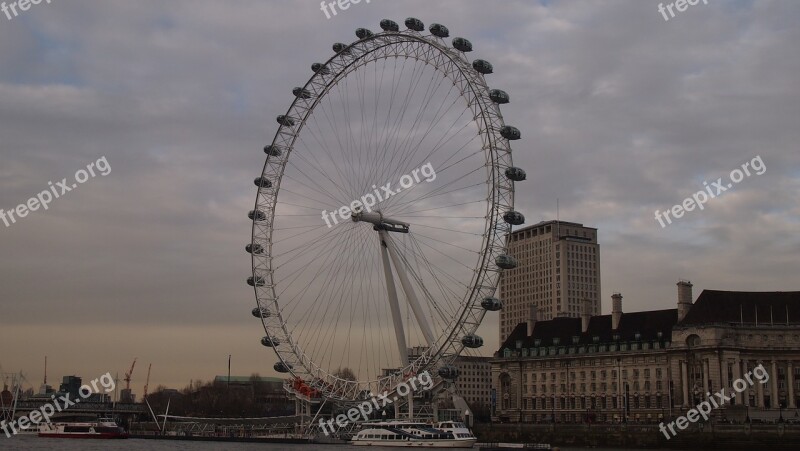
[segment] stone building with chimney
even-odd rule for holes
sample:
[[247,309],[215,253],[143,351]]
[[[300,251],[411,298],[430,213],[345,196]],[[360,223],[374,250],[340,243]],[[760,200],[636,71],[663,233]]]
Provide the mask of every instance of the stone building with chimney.
[[754,382],[728,404],[714,411],[714,419],[727,421],[768,420],[798,418],[800,401],[800,292],[741,292],[706,290],[693,302],[691,282],[679,281],[677,309],[623,313],[621,293],[612,295],[612,314],[591,316],[592,306],[588,301],[580,318],[559,317],[544,321],[538,320],[536,308],[532,308],[529,320],[516,326],[492,359],[493,419],[504,422],[656,422],[682,414],[723,387],[730,395],[732,384],[760,364],[771,377],[765,384]]

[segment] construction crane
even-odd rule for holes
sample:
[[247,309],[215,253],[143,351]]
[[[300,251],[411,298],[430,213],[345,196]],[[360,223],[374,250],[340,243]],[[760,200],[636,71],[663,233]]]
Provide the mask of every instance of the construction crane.
[[130,391],[130,386],[131,378],[137,359],[135,357],[129,371],[126,373],[124,379],[126,383],[126,389]]
[[150,375],[152,364],[149,364],[148,369],[146,381],[143,392],[143,398],[147,398],[149,383]]

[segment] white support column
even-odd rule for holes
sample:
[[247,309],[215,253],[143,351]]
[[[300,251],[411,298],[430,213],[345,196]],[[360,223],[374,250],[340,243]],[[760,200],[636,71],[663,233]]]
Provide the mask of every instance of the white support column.
[[729,362],[725,355],[723,351],[720,361],[721,366],[720,371],[722,376],[721,383],[721,388],[729,389],[731,382],[729,379],[728,372]]
[[770,376],[772,382],[771,386],[770,407],[775,409],[780,403],[780,398],[778,386],[778,380],[777,361],[773,359],[771,362],[771,369],[772,373]]
[[736,357],[734,361],[734,374],[735,380],[738,380],[742,378],[742,360],[738,357]]
[[400,357],[403,366],[408,365],[409,361],[408,352],[399,304],[396,288],[391,270],[386,240],[388,234],[384,231],[379,231],[379,238],[383,263],[384,272],[390,307]]
[[683,395],[683,399],[682,404],[684,407],[688,407],[690,403],[689,402],[689,389],[688,385],[689,381],[688,376],[687,361],[684,360],[680,362],[681,368],[681,383]]
[[417,297],[405,271],[405,267],[399,257],[392,241],[383,230],[384,236],[384,241],[387,245],[387,248],[395,269],[398,275],[404,292],[413,312],[422,333],[428,345],[433,346],[435,339],[424,313],[420,305]]
[[710,391],[709,381],[710,377],[710,367],[708,359],[703,359],[702,369],[703,377],[703,383],[704,393],[702,397],[705,398],[705,394]]
[[[765,407],[764,390],[764,385],[760,383],[756,382],[757,399],[758,407],[763,408]],[[756,361],[755,364],[757,366],[763,363],[760,361]]]
[[791,359],[787,363],[787,378],[786,376],[788,395],[788,408],[792,409],[796,408],[794,393],[794,384],[793,363]]

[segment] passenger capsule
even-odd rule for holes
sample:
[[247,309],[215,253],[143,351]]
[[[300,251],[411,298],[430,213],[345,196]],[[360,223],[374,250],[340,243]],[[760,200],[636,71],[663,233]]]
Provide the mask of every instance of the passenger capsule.
[[492,64],[487,61],[480,59],[476,59],[478,60],[473,61],[472,65],[475,70],[482,74],[489,74],[493,73],[493,68]]
[[518,167],[508,167],[505,172],[506,177],[513,181],[522,181],[526,180],[526,172],[522,169]]
[[264,278],[260,276],[256,276],[256,277],[251,276],[247,278],[247,284],[251,286],[263,287],[265,284],[265,280]]
[[510,97],[505,91],[497,89],[492,89],[489,94],[490,98],[494,103],[501,104],[506,104],[510,102]]
[[502,309],[503,305],[501,300],[497,298],[493,297],[485,297],[481,302],[481,307],[488,311],[498,311]]
[[383,19],[380,23],[381,28],[385,31],[391,31],[395,32],[399,31],[399,27],[397,23],[391,20],[387,19]]
[[337,53],[350,54],[350,50],[348,49],[348,45],[343,43],[334,43],[332,49]]
[[278,362],[273,365],[273,367],[276,372],[284,373],[288,373],[293,367],[292,365],[287,363],[282,362]]
[[267,308],[265,307],[255,307],[251,312],[254,317],[259,318],[266,318],[271,316],[271,314]]
[[516,127],[510,126],[503,126],[500,131],[501,136],[509,140],[517,140],[521,138],[521,132]]
[[245,248],[248,253],[257,255],[263,253],[264,249],[262,245],[255,243],[257,244],[247,244]]
[[276,347],[280,345],[280,340],[274,337],[266,336],[261,339],[261,344],[266,347]]
[[424,31],[425,28],[423,22],[418,19],[409,17],[405,20],[405,24],[407,28],[411,29],[411,30],[419,32]]
[[464,346],[470,348],[480,348],[483,344],[483,339],[479,336],[472,334],[463,337],[461,341]]
[[452,40],[453,47],[462,52],[469,52],[473,50],[472,45],[470,41],[461,37],[457,37]]
[[356,31],[356,36],[360,39],[365,39],[373,36],[374,34],[369,29],[363,28],[358,28]]
[[288,116],[284,115],[279,115],[276,119],[277,122],[281,125],[289,127],[294,126],[294,119]]
[[262,188],[271,188],[272,186],[272,182],[266,178],[262,176],[255,179],[254,178],[254,183],[257,187]]
[[459,377],[459,372],[458,368],[452,365],[446,365],[438,369],[438,375],[444,379],[453,380]]
[[295,97],[304,99],[308,99],[312,97],[312,94],[307,90],[303,88],[299,87],[295,87],[292,92]]
[[271,156],[276,157],[280,156],[282,153],[281,149],[279,147],[271,145],[268,145],[264,147],[264,151],[267,155]]
[[497,266],[503,269],[512,269],[517,267],[517,260],[512,256],[506,254],[496,257],[495,262]]
[[429,27],[429,31],[434,35],[441,38],[445,38],[449,37],[449,29],[445,26],[440,24],[434,23]]
[[326,75],[330,74],[330,70],[328,67],[321,63],[313,63],[311,67],[314,72],[319,74]]
[[503,216],[504,221],[509,224],[514,225],[522,225],[525,221],[524,215],[516,211],[511,210],[506,212]]
[[267,217],[265,213],[259,210],[252,210],[248,212],[248,218],[251,220],[259,222],[264,221],[268,218]]

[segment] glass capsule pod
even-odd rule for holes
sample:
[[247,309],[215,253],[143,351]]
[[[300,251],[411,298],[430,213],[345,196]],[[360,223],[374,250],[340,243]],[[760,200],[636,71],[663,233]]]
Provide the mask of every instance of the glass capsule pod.
[[503,216],[504,221],[509,224],[514,225],[522,225],[525,221],[524,215],[514,210],[511,210],[506,212]]
[[516,259],[512,256],[505,254],[496,257],[495,262],[497,266],[503,269],[511,269],[516,268],[518,264]]
[[262,188],[271,188],[272,186],[272,182],[268,179],[262,176],[263,177],[258,177],[254,179],[254,183],[257,187]]
[[260,244],[254,244],[250,243],[252,244],[247,244],[245,248],[247,253],[259,255],[257,254],[262,254],[264,250],[263,246]]
[[521,138],[521,134],[520,130],[515,127],[511,126],[503,126],[500,131],[501,136],[509,140],[517,140]]
[[526,180],[526,172],[522,169],[518,167],[510,167],[506,169],[505,174],[510,180],[515,181],[522,181]]
[[490,311],[498,311],[502,309],[503,305],[501,300],[495,297],[486,297],[481,301],[481,305],[485,310]]
[[470,348],[480,348],[483,344],[483,339],[479,336],[472,334],[463,337],[461,341],[464,346]]
[[265,284],[265,280],[263,277],[259,276],[255,277],[251,276],[247,278],[247,284],[251,286],[263,287]]
[[364,28],[359,28],[355,31],[356,35],[359,39],[363,39],[371,37],[375,34],[368,29]]
[[473,50],[472,45],[470,41],[461,37],[457,37],[452,40],[453,47],[462,52],[469,52]]
[[489,74],[493,73],[493,68],[492,64],[485,60],[480,59],[476,59],[472,64],[473,68],[478,72],[482,74]]
[[390,31],[395,32],[399,31],[399,27],[397,23],[391,20],[387,19],[383,19],[380,23],[381,28],[385,31]]
[[494,103],[501,104],[506,104],[510,102],[510,97],[505,91],[497,89],[492,89],[489,94],[490,98]]
[[437,23],[435,23],[430,26],[429,30],[433,35],[441,38],[445,38],[449,37],[449,31],[447,27]]
[[407,28],[411,29],[411,30],[419,32],[424,31],[425,28],[423,22],[418,19],[409,17],[404,22]]
[[267,218],[265,213],[259,210],[252,210],[248,212],[248,218],[251,220],[259,222],[261,221],[265,221]]
[[276,146],[270,145],[268,145],[264,147],[264,151],[267,155],[275,157],[281,156],[282,152],[280,148]]

